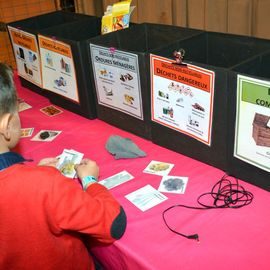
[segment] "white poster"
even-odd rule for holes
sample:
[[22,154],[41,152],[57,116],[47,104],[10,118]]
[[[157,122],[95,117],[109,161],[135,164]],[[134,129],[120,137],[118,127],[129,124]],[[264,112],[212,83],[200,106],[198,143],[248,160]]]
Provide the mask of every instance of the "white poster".
[[143,114],[141,94],[140,80],[137,55],[117,50],[90,44],[90,48],[94,73],[98,102],[100,104],[123,112],[143,120]]
[[182,65],[173,64],[172,60],[154,55],[150,55],[151,73],[151,90],[152,120],[160,124],[190,136],[210,146],[211,144],[212,117],[213,109],[214,85],[214,79],[215,75],[213,71],[208,70],[188,64],[184,66]]
[[237,82],[237,96],[236,119],[234,156],[244,161],[269,172],[270,172],[270,82],[268,81],[259,80],[249,77],[238,75]]
[[42,69],[43,85],[44,89],[46,89],[56,93],[75,102],[79,103],[79,99],[75,68],[72,53],[71,47],[67,44],[45,36],[39,35],[38,37],[40,49],[41,61]]
[[27,80],[41,87],[42,87],[41,73],[40,64],[40,59],[37,41],[36,36],[21,30],[8,26],[8,30],[10,34],[12,44],[18,71],[18,75]]

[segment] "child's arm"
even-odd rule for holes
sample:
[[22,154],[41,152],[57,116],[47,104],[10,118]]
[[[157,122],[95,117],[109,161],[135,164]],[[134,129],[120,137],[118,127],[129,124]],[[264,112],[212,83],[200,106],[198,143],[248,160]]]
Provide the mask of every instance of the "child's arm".
[[89,185],[86,191],[81,190],[78,185],[58,173],[56,178],[53,182],[53,187],[50,195],[51,209],[51,217],[54,222],[53,225],[57,231],[61,232],[68,231],[76,231],[87,234],[99,242],[104,243],[111,243],[122,236],[126,227],[126,216],[124,211],[120,205],[105,187],[97,183]]

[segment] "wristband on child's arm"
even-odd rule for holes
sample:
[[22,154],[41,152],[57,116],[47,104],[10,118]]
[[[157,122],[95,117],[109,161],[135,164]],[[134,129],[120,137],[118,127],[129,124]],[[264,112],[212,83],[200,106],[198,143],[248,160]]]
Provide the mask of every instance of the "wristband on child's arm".
[[92,176],[86,176],[81,179],[82,181],[83,190],[85,191],[88,187],[89,185],[93,183],[97,183],[97,181],[96,177]]

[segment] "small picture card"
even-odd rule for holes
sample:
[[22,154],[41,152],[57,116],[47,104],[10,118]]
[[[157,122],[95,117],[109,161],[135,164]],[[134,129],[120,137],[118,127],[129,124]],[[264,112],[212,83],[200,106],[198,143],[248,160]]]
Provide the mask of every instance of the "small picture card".
[[168,198],[150,185],[147,185],[125,196],[127,199],[142,211],[145,211],[155,206],[168,199]]
[[42,108],[39,110],[48,116],[55,116],[63,112],[61,111],[63,110],[61,110],[53,105],[48,105],[50,106],[47,106],[43,108]]
[[21,112],[26,110],[32,108],[32,106],[24,101],[20,99],[18,101],[19,105],[18,103],[19,108],[18,111]]
[[169,176],[169,175],[167,176],[163,176],[160,185],[158,189],[161,192],[166,192],[173,193],[184,194],[185,192],[188,180],[188,177],[173,176]]
[[54,140],[61,132],[62,131],[48,130],[42,130],[40,131],[30,140],[35,141],[43,141],[50,142]]
[[21,138],[27,137],[31,137],[34,130],[34,128],[24,128],[22,129],[21,130]]
[[69,178],[73,178],[76,176],[76,172],[74,168],[75,165],[80,163],[84,155],[84,154],[81,153],[71,149],[72,150],[64,149],[62,154],[61,154],[58,162],[56,167],[57,167],[62,174]]
[[121,184],[126,182],[134,178],[133,176],[126,171],[125,170],[119,173],[109,177],[103,180],[99,181],[99,184],[101,184],[109,189],[110,189]]
[[168,175],[171,170],[174,166],[174,164],[162,162],[152,160],[149,164],[144,170],[143,172],[146,173],[154,174],[164,176],[164,175]]

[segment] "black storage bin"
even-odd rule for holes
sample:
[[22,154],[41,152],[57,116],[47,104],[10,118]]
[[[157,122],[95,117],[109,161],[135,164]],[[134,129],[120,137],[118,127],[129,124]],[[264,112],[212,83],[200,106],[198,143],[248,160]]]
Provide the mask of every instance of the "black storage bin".
[[200,35],[182,41],[172,46],[169,52],[161,55],[170,58],[173,48],[183,48],[185,51],[184,63],[190,64],[210,70],[214,71],[215,75],[213,111],[212,120],[212,136],[210,145],[205,144],[185,134],[172,129],[153,121],[152,122],[152,141],[157,144],[168,148],[221,169],[227,171],[228,167],[227,162],[227,157],[228,115],[228,109],[232,106],[228,101],[229,90],[228,92],[228,70],[248,59],[265,51],[270,48],[270,41],[242,36],[210,32],[205,32]]
[[[149,53],[155,50],[157,53],[177,40],[181,40],[200,33],[203,31],[184,28],[174,26],[162,25],[147,23],[142,24],[135,25],[130,28],[100,36],[89,41],[90,45],[90,64],[92,67],[93,80],[96,86],[97,102],[97,116],[104,121],[140,136],[148,139],[151,137],[150,116],[150,97],[149,64]],[[111,104],[107,104],[101,100],[99,96],[102,90],[100,85],[98,85],[97,80],[101,80],[97,73],[95,66],[96,62],[96,57],[103,57],[105,53],[112,56],[110,60],[110,56],[106,58],[107,63],[103,66],[109,70],[111,64],[107,64],[115,57],[119,59],[123,56],[127,56],[135,62],[137,57],[137,71],[135,76],[138,80],[138,96],[134,100],[141,98],[140,107],[138,115],[129,114],[128,106],[120,108]],[[121,88],[124,84],[125,76],[128,76],[128,68],[123,68],[123,74],[112,83],[116,84],[116,80],[122,80]],[[124,94],[128,102],[133,103],[133,96]],[[109,80],[103,84],[104,90],[110,84]],[[97,55],[99,48],[101,51],[101,55]],[[126,86],[127,93],[130,86]],[[133,110],[132,104],[129,105]],[[116,49],[117,55],[114,54]],[[112,94],[111,92],[106,94]]]
[[[269,191],[270,191],[270,141],[270,127],[265,127],[265,122],[259,120],[270,119],[270,51],[243,63],[232,70],[229,75],[229,98],[230,108],[229,112],[228,143],[228,172],[237,177]],[[239,110],[237,115],[237,103],[240,105],[241,100],[244,95],[243,93],[237,102],[237,90],[238,81],[249,83],[248,91],[252,91],[252,99],[246,103],[249,107],[246,112]],[[243,120],[240,116],[243,117],[243,112],[245,115],[245,125],[249,127],[248,132],[240,133],[240,126],[242,126]],[[237,143],[243,136],[245,140],[244,148]],[[256,88],[259,84],[261,87],[252,89],[253,84]],[[249,158],[253,155],[249,149],[254,152],[253,158]],[[263,158],[260,162],[259,163],[259,158]],[[263,168],[263,164],[268,168]],[[260,165],[256,166],[257,161]],[[236,132],[238,128],[239,133]],[[237,157],[233,154],[236,153]]]
[[[17,29],[37,36],[40,31],[44,29],[49,28],[82,20],[89,18],[89,16],[84,14],[75,13],[66,11],[56,11],[40,15],[25,19],[8,23],[6,25]],[[38,93],[46,96],[46,92],[40,87],[36,84],[27,79],[20,76],[20,78],[22,85],[31,90]],[[16,56],[16,52],[14,52],[15,58]]]
[[96,118],[96,112],[95,99],[93,85],[90,78],[90,69],[88,59],[88,45],[87,41],[93,37],[100,35],[101,23],[100,18],[89,15],[87,19],[67,24],[45,29],[40,31],[40,35],[50,37],[56,40],[64,43],[70,45],[72,52],[76,76],[79,99],[79,103],[72,101],[64,96],[48,90],[46,95],[52,103],[74,112],[90,119]]

